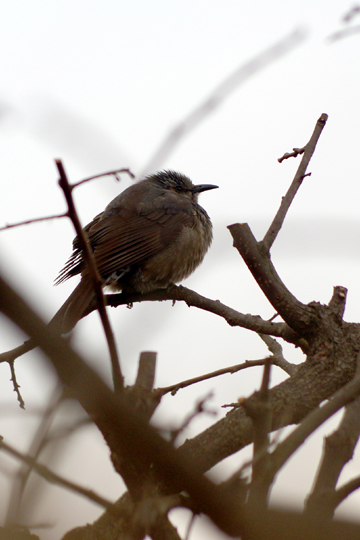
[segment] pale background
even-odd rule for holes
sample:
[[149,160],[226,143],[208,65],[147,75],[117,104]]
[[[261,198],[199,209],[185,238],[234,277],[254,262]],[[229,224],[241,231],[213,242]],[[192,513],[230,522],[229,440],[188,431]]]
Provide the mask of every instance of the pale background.
[[[216,183],[221,189],[203,194],[200,199],[214,223],[214,243],[202,266],[184,284],[200,293],[244,312],[270,318],[274,313],[234,249],[226,225],[239,221],[248,222],[259,239],[264,234],[300,162],[292,158],[281,165],[276,161],[283,153],[306,143],[321,112],[330,116],[309,169],[313,176],[306,178],[272,251],[272,259],[285,284],[303,302],[329,302],[334,284],[349,288],[345,320],[360,320],[360,221],[359,217],[360,175],[359,145],[360,133],[360,33],[332,43],[327,37],[347,26],[340,19],[354,4],[335,0],[272,1],[196,0],[80,1],[6,0],[1,5],[0,32],[0,225],[65,211],[64,197],[58,186],[54,158],[61,158],[72,182],[114,168],[129,167],[140,176],[167,134],[196,108],[229,74],[296,30],[299,39],[293,49],[245,81],[156,167],[176,169],[190,176],[195,183]],[[181,304],[149,303],[110,311],[128,385],[133,383],[140,350],[158,350],[157,387],[170,384],[249,359],[263,358],[268,352],[258,337],[245,330],[230,327],[221,319]],[[0,232],[0,266],[10,281],[48,321],[75,286],[75,280],[54,289],[53,280],[71,252],[72,225],[63,219]],[[57,384],[51,370],[37,351],[16,361],[18,379],[27,408],[25,412],[18,408],[7,365],[0,365],[0,433],[8,443],[27,453],[40,416]],[[51,468],[114,501],[122,493],[123,485],[111,468],[106,447],[94,428],[87,427],[47,453]],[[39,482],[31,484],[27,523],[48,524],[44,530],[34,529],[45,540],[58,539],[67,529],[93,521],[103,510],[68,491]],[[256,368],[201,384],[165,398],[155,420],[163,426],[178,426],[197,400],[214,391],[208,407],[223,416],[221,405],[249,395],[261,382],[261,370]],[[323,443],[317,434],[293,458],[273,489],[273,501],[300,506],[311,486]],[[130,181],[125,175],[120,185],[111,178],[94,181],[76,191],[76,200],[83,225],[93,218]],[[77,327],[73,343],[109,382],[108,356],[96,313]],[[1,517],[5,518],[12,472],[17,470],[19,463],[0,453]],[[24,338],[1,316],[0,351],[18,345]],[[228,474],[251,455],[248,450],[229,459],[214,472]],[[359,495],[354,495],[340,507],[339,514],[358,519]],[[182,436],[191,437],[215,420],[211,415],[197,418]],[[57,417],[56,424],[59,428],[82,414],[66,406]],[[356,454],[341,480],[359,475],[360,455]],[[290,346],[283,347],[288,360],[298,362],[303,357]],[[198,523],[191,539],[203,538],[205,524]],[[189,516],[178,512],[176,519],[182,532]],[[276,367],[272,372],[272,385],[285,377]],[[321,430],[322,437],[336,426],[333,420]],[[209,538],[221,538],[217,532],[206,531]],[[349,26],[360,24],[359,16]]]

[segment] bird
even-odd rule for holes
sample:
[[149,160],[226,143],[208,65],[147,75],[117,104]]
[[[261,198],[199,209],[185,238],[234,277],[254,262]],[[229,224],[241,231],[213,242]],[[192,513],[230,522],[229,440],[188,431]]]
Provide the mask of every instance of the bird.
[[[188,177],[172,170],[164,170],[150,175],[126,189],[111,201],[103,212],[99,214],[84,228],[103,286],[114,292],[135,293],[143,294],[178,283],[190,275],[202,261],[212,242],[212,223],[207,213],[198,203],[199,193],[219,187],[211,184],[194,185]],[[62,334],[68,333],[77,324],[95,297],[92,283],[78,237],[74,237],[72,254],[54,282],[57,285],[80,273],[81,279],[78,285],[50,322]]]

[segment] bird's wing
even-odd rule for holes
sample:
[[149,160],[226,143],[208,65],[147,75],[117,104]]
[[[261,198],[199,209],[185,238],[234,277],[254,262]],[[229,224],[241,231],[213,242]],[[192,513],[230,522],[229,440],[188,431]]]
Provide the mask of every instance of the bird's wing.
[[[155,255],[174,242],[184,226],[193,227],[194,218],[193,213],[188,208],[183,211],[176,211],[171,208],[154,208],[153,206],[149,209],[142,209],[141,214],[131,217],[123,216],[121,212],[117,212],[102,219],[102,213],[89,224],[85,228],[101,278],[105,279],[113,273],[140,263],[144,260]],[[74,239],[74,252],[57,278],[56,283],[59,283],[85,270],[85,265],[80,247],[77,239]]]
[[105,279],[114,272],[136,265],[160,252],[170,244],[175,241],[184,226],[191,227],[193,223],[193,217],[185,212],[171,213],[158,210],[152,211],[135,217],[130,220],[123,220],[115,215],[105,219],[97,224],[90,232],[89,238],[93,249],[96,262],[100,275]]

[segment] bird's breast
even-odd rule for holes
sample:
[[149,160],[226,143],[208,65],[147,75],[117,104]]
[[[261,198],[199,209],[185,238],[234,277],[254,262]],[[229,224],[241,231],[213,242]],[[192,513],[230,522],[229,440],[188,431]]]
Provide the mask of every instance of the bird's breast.
[[165,287],[172,283],[177,283],[189,276],[202,261],[212,241],[212,227],[211,222],[205,211],[202,209],[201,213],[197,210],[197,215],[192,226],[183,226],[176,238],[166,249],[146,261],[142,268],[141,275],[141,280],[143,284],[143,291],[161,287]]

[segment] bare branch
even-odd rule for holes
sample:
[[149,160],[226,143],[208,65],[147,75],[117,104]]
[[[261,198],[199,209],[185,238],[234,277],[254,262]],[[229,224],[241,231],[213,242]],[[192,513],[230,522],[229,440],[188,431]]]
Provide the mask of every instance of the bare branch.
[[[126,294],[122,293],[116,294],[106,295],[107,305],[114,307],[144,301],[161,301],[165,300],[180,301],[184,301],[189,306],[196,307],[220,316],[226,320],[230,326],[239,326],[260,333],[269,334],[282,338],[286,341],[302,347],[305,344],[300,340],[300,336],[285,323],[275,323],[263,320],[260,316],[255,316],[243,314],[224,304],[217,300],[209,299],[181,285],[173,285],[165,289],[159,289],[153,292],[145,294]],[[94,309],[94,305],[90,305],[89,310],[83,314],[87,314]]]
[[71,185],[72,189],[92,180],[104,177],[105,176],[114,176],[117,181],[119,181],[120,180],[118,175],[122,173],[127,173],[130,177],[134,179],[135,175],[127,168],[120,168],[122,169],[117,169],[91,176],[86,178]]
[[20,386],[17,382],[15,370],[14,361],[10,362],[8,362],[10,368],[11,374],[11,380],[13,383],[13,388],[17,395],[17,399],[19,403],[19,406],[23,409],[25,409],[25,403],[21,395],[20,390]]
[[194,409],[184,420],[179,428],[171,430],[171,436],[170,441],[174,444],[176,440],[180,433],[186,429],[190,424],[194,418],[203,413],[211,415],[216,416],[217,412],[212,410],[206,409],[205,406],[206,402],[213,397],[213,393],[209,392],[205,397],[197,401]]
[[351,480],[342,486],[337,490],[336,490],[334,498],[334,508],[335,508],[346,498],[352,493],[356,490],[360,488],[360,476],[357,477]]
[[358,26],[354,26],[346,28],[332,34],[327,38],[329,42],[335,42],[341,39],[343,39],[357,34],[360,33],[360,25],[356,25]]
[[60,176],[59,184],[63,191],[68,207],[68,213],[77,234],[84,259],[87,265],[96,296],[97,306],[99,312],[106,337],[110,353],[114,386],[116,392],[121,391],[124,387],[124,383],[119,361],[116,345],[114,337],[106,310],[106,306],[102,287],[102,282],[98,272],[94,258],[92,254],[86,234],[81,226],[74,204],[71,193],[73,188],[69,183],[63,166],[61,160],[55,160]]
[[333,295],[328,305],[333,311],[335,316],[340,320],[342,320],[344,314],[346,303],[347,293],[347,289],[342,286],[336,286],[333,291]]
[[[194,454],[188,458],[173,449],[149,425],[133,414],[132,410],[125,405],[121,395],[115,396],[102,381],[68,345],[65,341],[52,332],[14,291],[0,277],[0,309],[26,333],[35,339],[50,359],[63,383],[72,388],[81,404],[104,435],[107,442],[115,455],[124,454],[134,467],[141,467],[148,463],[152,463],[152,471],[171,490],[185,490],[192,498],[201,511],[205,513],[226,533],[235,536],[241,536],[247,540],[251,538],[262,538],[265,529],[268,537],[295,539],[292,531],[308,540],[349,540],[360,534],[358,525],[335,521],[329,526],[325,523],[319,523],[303,518],[297,513],[270,510],[264,513],[260,522],[256,513],[242,507],[233,493],[228,493],[199,473],[204,466]],[[357,383],[356,391],[360,391],[360,381],[354,378],[353,384]],[[355,393],[355,387],[351,386],[351,392]],[[292,383],[296,377],[288,379]]]
[[272,415],[269,397],[269,386],[271,363],[267,361],[264,367],[263,377],[260,391],[253,396],[251,400],[245,400],[243,405],[247,413],[253,421],[254,431],[253,457],[252,470],[252,480],[249,489],[249,504],[254,506],[258,510],[266,508],[268,500],[269,491],[272,480],[272,476],[268,474],[269,470],[269,457],[268,448],[270,439],[269,434],[271,430]]
[[[54,415],[62,399],[61,394],[59,397],[59,390],[57,390],[44,412],[38,427],[29,446],[27,454],[29,456],[36,462],[47,441],[47,437],[46,437]],[[22,464],[18,471],[12,484],[11,491],[7,513],[6,523],[17,523],[19,511],[25,487],[32,471],[33,471],[33,466],[26,462],[22,462]],[[31,498],[33,503],[36,496],[33,492]]]
[[281,345],[273,338],[271,336],[263,334],[258,334],[259,336],[266,345],[273,356],[272,359],[272,364],[276,365],[282,369],[291,376],[295,374],[299,367],[289,362],[284,358]]
[[2,231],[21,226],[31,224],[38,222],[50,220],[57,219],[65,217],[69,217],[67,213],[63,213],[65,214],[61,214],[45,217],[35,218],[20,222],[12,224],[9,224],[3,227],[0,227],[0,231]]
[[[131,467],[126,468],[145,472],[152,463],[152,472],[168,486],[176,491],[183,487],[199,506],[200,510],[204,512],[223,530],[231,534],[241,534],[248,529],[248,521],[243,519],[242,512],[236,501],[228,497],[224,498],[221,489],[199,472],[195,463],[191,460],[180,458],[173,447],[169,444],[150,426],[126,404],[121,394],[114,395],[100,378],[65,341],[51,331],[18,295],[0,278],[0,310],[36,341],[51,361],[60,379],[74,391],[80,403],[101,431],[107,442],[114,456],[122,456]],[[219,506],[219,500],[225,503]],[[117,461],[114,457],[113,464]],[[128,470],[129,475],[133,472]]]
[[214,371],[210,373],[189,379],[176,384],[161,388],[158,388],[154,390],[155,395],[159,393],[162,396],[170,392],[174,395],[181,389],[194,384],[213,378],[226,374],[233,374],[241,370],[257,366],[264,366],[268,361],[274,365],[278,365],[276,360],[273,358],[265,358],[267,359],[251,360],[247,360],[243,363]]
[[155,378],[156,368],[156,361],[157,353],[155,352],[147,351],[140,354],[137,376],[134,386],[126,387],[124,396],[134,412],[137,412],[144,420],[149,421],[154,412],[161,400],[162,396],[153,391],[153,386]]
[[[239,224],[240,223],[227,226],[234,239],[234,245],[239,252],[259,286],[271,304],[289,326],[294,330],[300,334],[310,330],[315,330],[317,322],[311,309],[307,306],[303,304],[289,291],[279,277],[271,261],[267,251],[264,250],[262,243],[258,243],[255,238],[247,223]],[[272,332],[262,332],[260,329],[259,333],[270,333],[276,335]]]
[[[270,334],[277,337],[280,337],[286,341],[302,348],[306,347],[306,342],[292,329],[286,323],[275,323],[263,320],[260,316],[254,316],[247,314],[243,314],[216,300],[209,299],[183,286],[177,286],[173,285],[165,289],[159,289],[153,292],[145,294],[126,294],[122,293],[105,295],[107,306],[114,307],[121,305],[127,305],[138,302],[149,301],[162,301],[166,300],[179,301],[184,301],[188,306],[196,307],[220,316],[226,320],[230,326],[238,326],[264,334]],[[10,362],[36,347],[38,345],[31,339],[26,341],[21,345],[11,350],[0,354],[0,362]],[[96,301],[93,301],[83,315],[87,315],[96,309]]]
[[358,397],[360,390],[360,375],[357,375],[352,381],[336,392],[329,402],[311,412],[293,432],[282,442],[278,446],[272,454],[272,460],[273,474],[275,475],[288,459],[304,441],[308,436],[312,433],[324,422],[340,409]]
[[357,16],[360,14],[360,5],[354,5],[351,9],[346,12],[342,19],[342,22],[346,24],[350,22]]
[[292,157],[296,157],[299,155],[303,154],[305,150],[305,147],[301,148],[293,148],[293,152],[289,153],[285,153],[282,157],[278,159],[278,161],[281,165],[282,161],[283,161]]
[[[351,491],[354,485],[346,487],[339,496],[339,490],[336,492],[336,486],[341,473],[347,462],[353,457],[353,453],[360,436],[360,397],[357,397],[354,401],[347,405],[341,423],[336,431],[326,438],[321,463],[312,492],[308,498],[305,511],[311,515],[320,517],[322,519],[331,519],[336,507]],[[360,354],[358,354],[357,361],[357,374],[359,377],[360,371]]]
[[[328,118],[328,114],[322,114],[317,122],[313,133],[309,141],[304,148],[303,157],[301,161],[292,183],[287,193],[282,199],[279,209],[262,242],[263,246],[267,252],[269,251],[273,243],[283,224],[286,214],[306,174],[306,170],[313,154],[320,136]],[[303,149],[295,149],[299,155]]]
[[96,493],[67,480],[53,472],[45,466],[38,463],[31,457],[21,453],[3,441],[0,444],[0,449],[21,460],[25,463],[32,467],[34,471],[35,471],[46,480],[51,483],[59,485],[83,496],[107,509],[113,507],[113,503],[96,494]]

